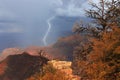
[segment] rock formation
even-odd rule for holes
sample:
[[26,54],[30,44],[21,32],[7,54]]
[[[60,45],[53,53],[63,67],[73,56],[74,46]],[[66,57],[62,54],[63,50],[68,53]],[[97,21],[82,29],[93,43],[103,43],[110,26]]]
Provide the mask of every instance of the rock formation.
[[42,56],[32,56],[25,52],[21,54],[11,55],[6,58],[6,59],[1,62],[0,63],[0,80],[24,80],[32,75],[38,71],[42,68],[44,64],[47,64],[48,59]]
[[80,80],[80,77],[77,76],[72,74],[72,69],[71,68],[72,62],[68,61],[62,61],[52,60],[47,62],[49,63],[47,64],[52,64],[52,66],[56,69],[61,71],[65,73],[65,76],[69,78],[71,80]]

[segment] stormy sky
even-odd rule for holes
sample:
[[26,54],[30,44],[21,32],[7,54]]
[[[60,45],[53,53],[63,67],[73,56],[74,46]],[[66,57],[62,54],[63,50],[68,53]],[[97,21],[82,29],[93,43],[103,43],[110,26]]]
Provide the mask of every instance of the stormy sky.
[[[10,45],[14,43],[13,40],[15,40],[18,45],[18,43],[20,44],[22,43],[26,45],[29,44],[33,45],[35,44],[42,43],[45,35],[48,28],[48,23],[47,21],[53,16],[60,16],[75,17],[84,16],[84,9],[88,9],[89,8],[88,1],[91,1],[89,0],[0,0],[0,35],[3,35],[0,38],[4,38],[5,39],[0,39],[0,44],[3,43],[6,45]],[[11,32],[13,36],[15,33],[16,35],[17,37],[11,37]],[[6,34],[9,37],[2,37]],[[20,37],[18,36],[17,35],[18,34],[23,34]],[[10,44],[7,44],[7,43],[9,39]],[[10,36],[8,35],[9,33],[10,35]],[[50,33],[49,36],[50,38]],[[22,42],[21,40],[22,38]],[[20,42],[17,42],[18,41]]]
[[[9,33],[16,32],[14,33],[19,32],[17,33],[25,32],[29,32],[29,30],[33,30],[33,28],[40,26],[39,27],[41,26],[41,29],[44,29],[45,26],[48,26],[44,24],[47,22],[45,22],[46,20],[47,19],[53,15],[57,15],[70,16],[82,16],[83,12],[83,10],[82,9],[87,7],[86,2],[85,0],[62,0],[64,1],[60,0],[0,0],[0,33]],[[34,31],[30,31],[32,32]]]

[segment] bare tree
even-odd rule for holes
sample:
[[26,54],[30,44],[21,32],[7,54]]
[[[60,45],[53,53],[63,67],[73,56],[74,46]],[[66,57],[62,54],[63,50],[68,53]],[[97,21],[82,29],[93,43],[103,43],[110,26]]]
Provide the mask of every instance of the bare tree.
[[44,53],[44,50],[39,50],[38,53],[40,57],[44,55],[45,51]]
[[112,21],[116,22],[116,20],[119,16],[120,18],[120,0],[115,1],[115,0],[108,1],[106,0],[100,0],[98,4],[92,3],[91,4],[92,8],[88,10],[86,10],[86,13],[88,17],[95,19],[95,23],[96,23],[102,26],[103,30],[105,30],[109,23],[114,22]]

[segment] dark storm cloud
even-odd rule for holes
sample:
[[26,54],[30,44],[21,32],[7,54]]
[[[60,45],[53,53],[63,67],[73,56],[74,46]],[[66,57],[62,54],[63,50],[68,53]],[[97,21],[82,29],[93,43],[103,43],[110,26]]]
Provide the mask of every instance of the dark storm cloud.
[[[41,31],[43,31],[45,30],[47,25],[46,20],[50,17],[54,15],[67,16],[82,16],[84,14],[83,9],[83,8],[87,7],[86,4],[86,0],[0,0],[0,23],[4,24],[4,25],[6,29],[6,31],[5,30],[4,28],[4,32],[5,32],[10,31],[7,29],[11,29],[11,25],[15,27],[12,29],[17,31],[15,32],[23,31],[18,29],[24,29],[24,31],[28,32],[28,34],[32,35],[29,33],[33,32],[34,33],[33,29],[35,28],[38,29],[34,32],[39,32],[40,30],[43,34],[45,33]],[[12,30],[11,31],[12,33]]]

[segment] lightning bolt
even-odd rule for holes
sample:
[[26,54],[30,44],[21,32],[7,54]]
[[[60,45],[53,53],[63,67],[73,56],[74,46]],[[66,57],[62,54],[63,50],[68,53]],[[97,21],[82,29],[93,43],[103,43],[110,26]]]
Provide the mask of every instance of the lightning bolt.
[[47,37],[50,31],[52,26],[51,25],[51,21],[56,17],[54,16],[51,17],[47,20],[48,28],[43,38],[43,42],[46,47],[47,44]]
[[[52,26],[51,23],[51,21],[57,16],[55,15],[51,17],[47,20],[48,28],[43,38],[43,42],[46,47],[47,44],[47,38]],[[61,0],[57,0],[57,3],[54,3],[58,5],[58,3],[60,7],[61,6],[63,5],[63,1]]]

